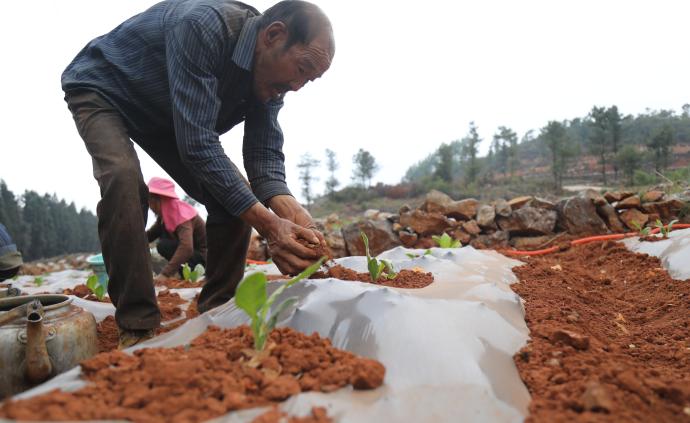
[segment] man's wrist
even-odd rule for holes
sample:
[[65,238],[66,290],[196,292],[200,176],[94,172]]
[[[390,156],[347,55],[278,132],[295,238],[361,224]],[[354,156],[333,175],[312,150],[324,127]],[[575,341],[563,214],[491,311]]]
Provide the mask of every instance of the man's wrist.
[[266,237],[268,233],[272,232],[277,222],[278,216],[266,208],[261,203],[257,202],[243,213],[239,216],[243,221],[256,229],[262,236]]

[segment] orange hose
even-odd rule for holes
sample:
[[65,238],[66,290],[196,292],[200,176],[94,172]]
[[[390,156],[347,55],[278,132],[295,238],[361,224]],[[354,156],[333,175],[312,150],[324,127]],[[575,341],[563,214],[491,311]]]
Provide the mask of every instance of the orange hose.
[[[638,232],[629,232],[627,233],[592,236],[578,239],[570,242],[570,245],[579,245],[591,242],[611,240],[618,240],[638,235]],[[560,250],[562,248],[556,246],[545,249],[531,251],[517,250],[503,250],[502,252],[513,255],[522,256],[534,256],[552,253]],[[690,228],[690,224],[674,224],[671,230]],[[655,228],[650,231],[650,235],[659,233],[660,228]]]
[[250,264],[261,265],[269,264],[269,262],[265,261],[261,261],[249,259],[246,259],[246,264]]

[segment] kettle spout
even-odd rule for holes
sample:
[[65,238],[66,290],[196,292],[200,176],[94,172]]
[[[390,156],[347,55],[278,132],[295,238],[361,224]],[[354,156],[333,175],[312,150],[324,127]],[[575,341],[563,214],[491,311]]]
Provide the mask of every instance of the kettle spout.
[[34,299],[27,307],[27,323],[26,332],[27,336],[26,351],[26,377],[32,383],[36,384],[44,381],[52,374],[52,365],[47,351],[46,342],[46,338],[43,325],[43,319],[44,313],[42,304],[38,299]]

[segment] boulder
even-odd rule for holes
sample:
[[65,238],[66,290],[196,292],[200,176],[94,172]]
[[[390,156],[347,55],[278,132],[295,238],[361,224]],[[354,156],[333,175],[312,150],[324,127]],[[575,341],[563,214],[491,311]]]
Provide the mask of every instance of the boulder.
[[625,225],[630,229],[634,230],[638,230],[633,222],[636,222],[640,227],[644,227],[649,220],[649,216],[646,214],[636,209],[629,209],[624,211],[620,214],[620,218]]
[[468,233],[466,234],[473,235],[478,235],[481,231],[481,229],[478,224],[477,221],[473,220],[468,220],[470,221],[463,222],[461,226],[464,231]]
[[451,197],[437,190],[432,190],[427,195],[424,202],[420,208],[423,211],[431,213],[438,213],[458,219],[467,220],[474,218],[476,215],[479,202],[475,199],[471,198],[458,201],[454,201]]
[[509,233],[506,231],[496,231],[495,233],[489,234],[480,235],[469,243],[474,247],[479,249],[498,248],[507,248],[509,245]]
[[508,217],[512,213],[512,209],[510,205],[507,201],[503,199],[500,199],[494,202],[495,212],[496,215],[504,217]]
[[323,235],[330,250],[333,258],[339,258],[347,256],[347,247],[341,231],[337,231],[333,231],[325,232]]
[[507,231],[512,235],[545,235],[553,233],[557,220],[557,214],[555,211],[531,207],[523,207],[512,212],[511,217],[497,217],[496,222],[502,231]]
[[364,219],[369,220],[384,220],[389,219],[392,215],[392,213],[387,212],[383,212],[379,210],[375,209],[369,209],[364,212],[363,217]]
[[513,211],[519,209],[525,205],[534,198],[531,196],[521,196],[512,199],[508,201],[508,203]]
[[359,231],[363,231],[367,235],[369,242],[370,253],[374,256],[394,247],[401,245],[399,238],[392,230],[392,223],[385,220],[367,220],[350,224],[342,228],[342,235],[344,239],[345,246],[348,254],[354,256],[360,256],[365,255],[364,244]]
[[401,230],[398,234],[400,240],[403,246],[407,248],[413,248],[418,239],[418,235],[416,233],[405,230]]
[[423,236],[435,234],[441,234],[446,229],[452,226],[452,222],[442,214],[437,212],[427,212],[420,210],[415,210],[400,215],[400,224],[404,227],[409,227],[415,232]]
[[414,248],[419,249],[427,249],[435,247],[437,247],[437,243],[429,236],[427,237],[422,237],[418,239],[414,246]]
[[564,230],[573,235],[584,235],[603,234],[608,232],[607,226],[597,213],[596,208],[590,199],[579,197],[573,197],[560,201],[557,205],[559,224]]
[[[493,226],[496,215],[496,210],[494,206],[490,205],[483,205],[479,207],[477,213],[476,222],[479,226],[488,227]],[[510,215],[510,207],[508,206],[509,211],[508,216]]]
[[555,210],[557,206],[553,203],[549,201],[542,198],[536,197],[535,197],[526,204],[526,206],[537,208],[539,208],[549,210]]
[[643,203],[652,202],[658,202],[664,199],[665,194],[663,191],[653,190],[652,191],[648,191],[642,195],[641,200]]
[[654,213],[659,215],[662,220],[669,220],[678,217],[681,210],[688,206],[686,203],[678,199],[671,199],[665,201],[646,203],[642,206],[642,210],[646,213],[650,214]]
[[639,208],[641,205],[641,200],[639,196],[638,195],[634,195],[629,197],[628,197],[620,201],[615,204],[615,208],[619,210],[626,209],[635,208]]
[[596,205],[594,206],[600,206],[605,204],[609,204],[606,198],[597,191],[593,189],[587,189],[580,194],[581,197],[589,199]]
[[[444,193],[437,190],[432,190],[426,195],[425,200],[420,209],[427,212],[444,214],[448,207],[453,201],[451,197]],[[400,214],[403,214],[401,209]]]
[[554,238],[553,236],[543,235],[544,236],[524,237],[514,237],[510,239],[510,245],[511,245],[518,250],[533,250],[543,248],[545,244],[546,244]]
[[625,228],[622,223],[615,208],[607,202],[603,204],[595,206],[599,215],[606,223],[609,229],[613,232],[620,233],[625,232]]
[[450,233],[450,236],[459,241],[464,245],[469,244],[472,238],[471,235],[460,228],[461,229],[457,229]]
[[634,192],[626,191],[616,191],[612,192],[606,192],[604,195],[605,199],[610,203],[612,203],[620,201],[635,194]]

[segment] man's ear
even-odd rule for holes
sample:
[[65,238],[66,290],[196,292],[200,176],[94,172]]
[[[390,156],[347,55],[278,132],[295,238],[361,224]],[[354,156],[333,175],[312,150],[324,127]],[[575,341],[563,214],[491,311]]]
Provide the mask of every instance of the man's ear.
[[288,33],[287,27],[284,22],[279,21],[275,21],[268,25],[264,30],[264,44],[267,46],[272,46],[276,44],[286,40]]

